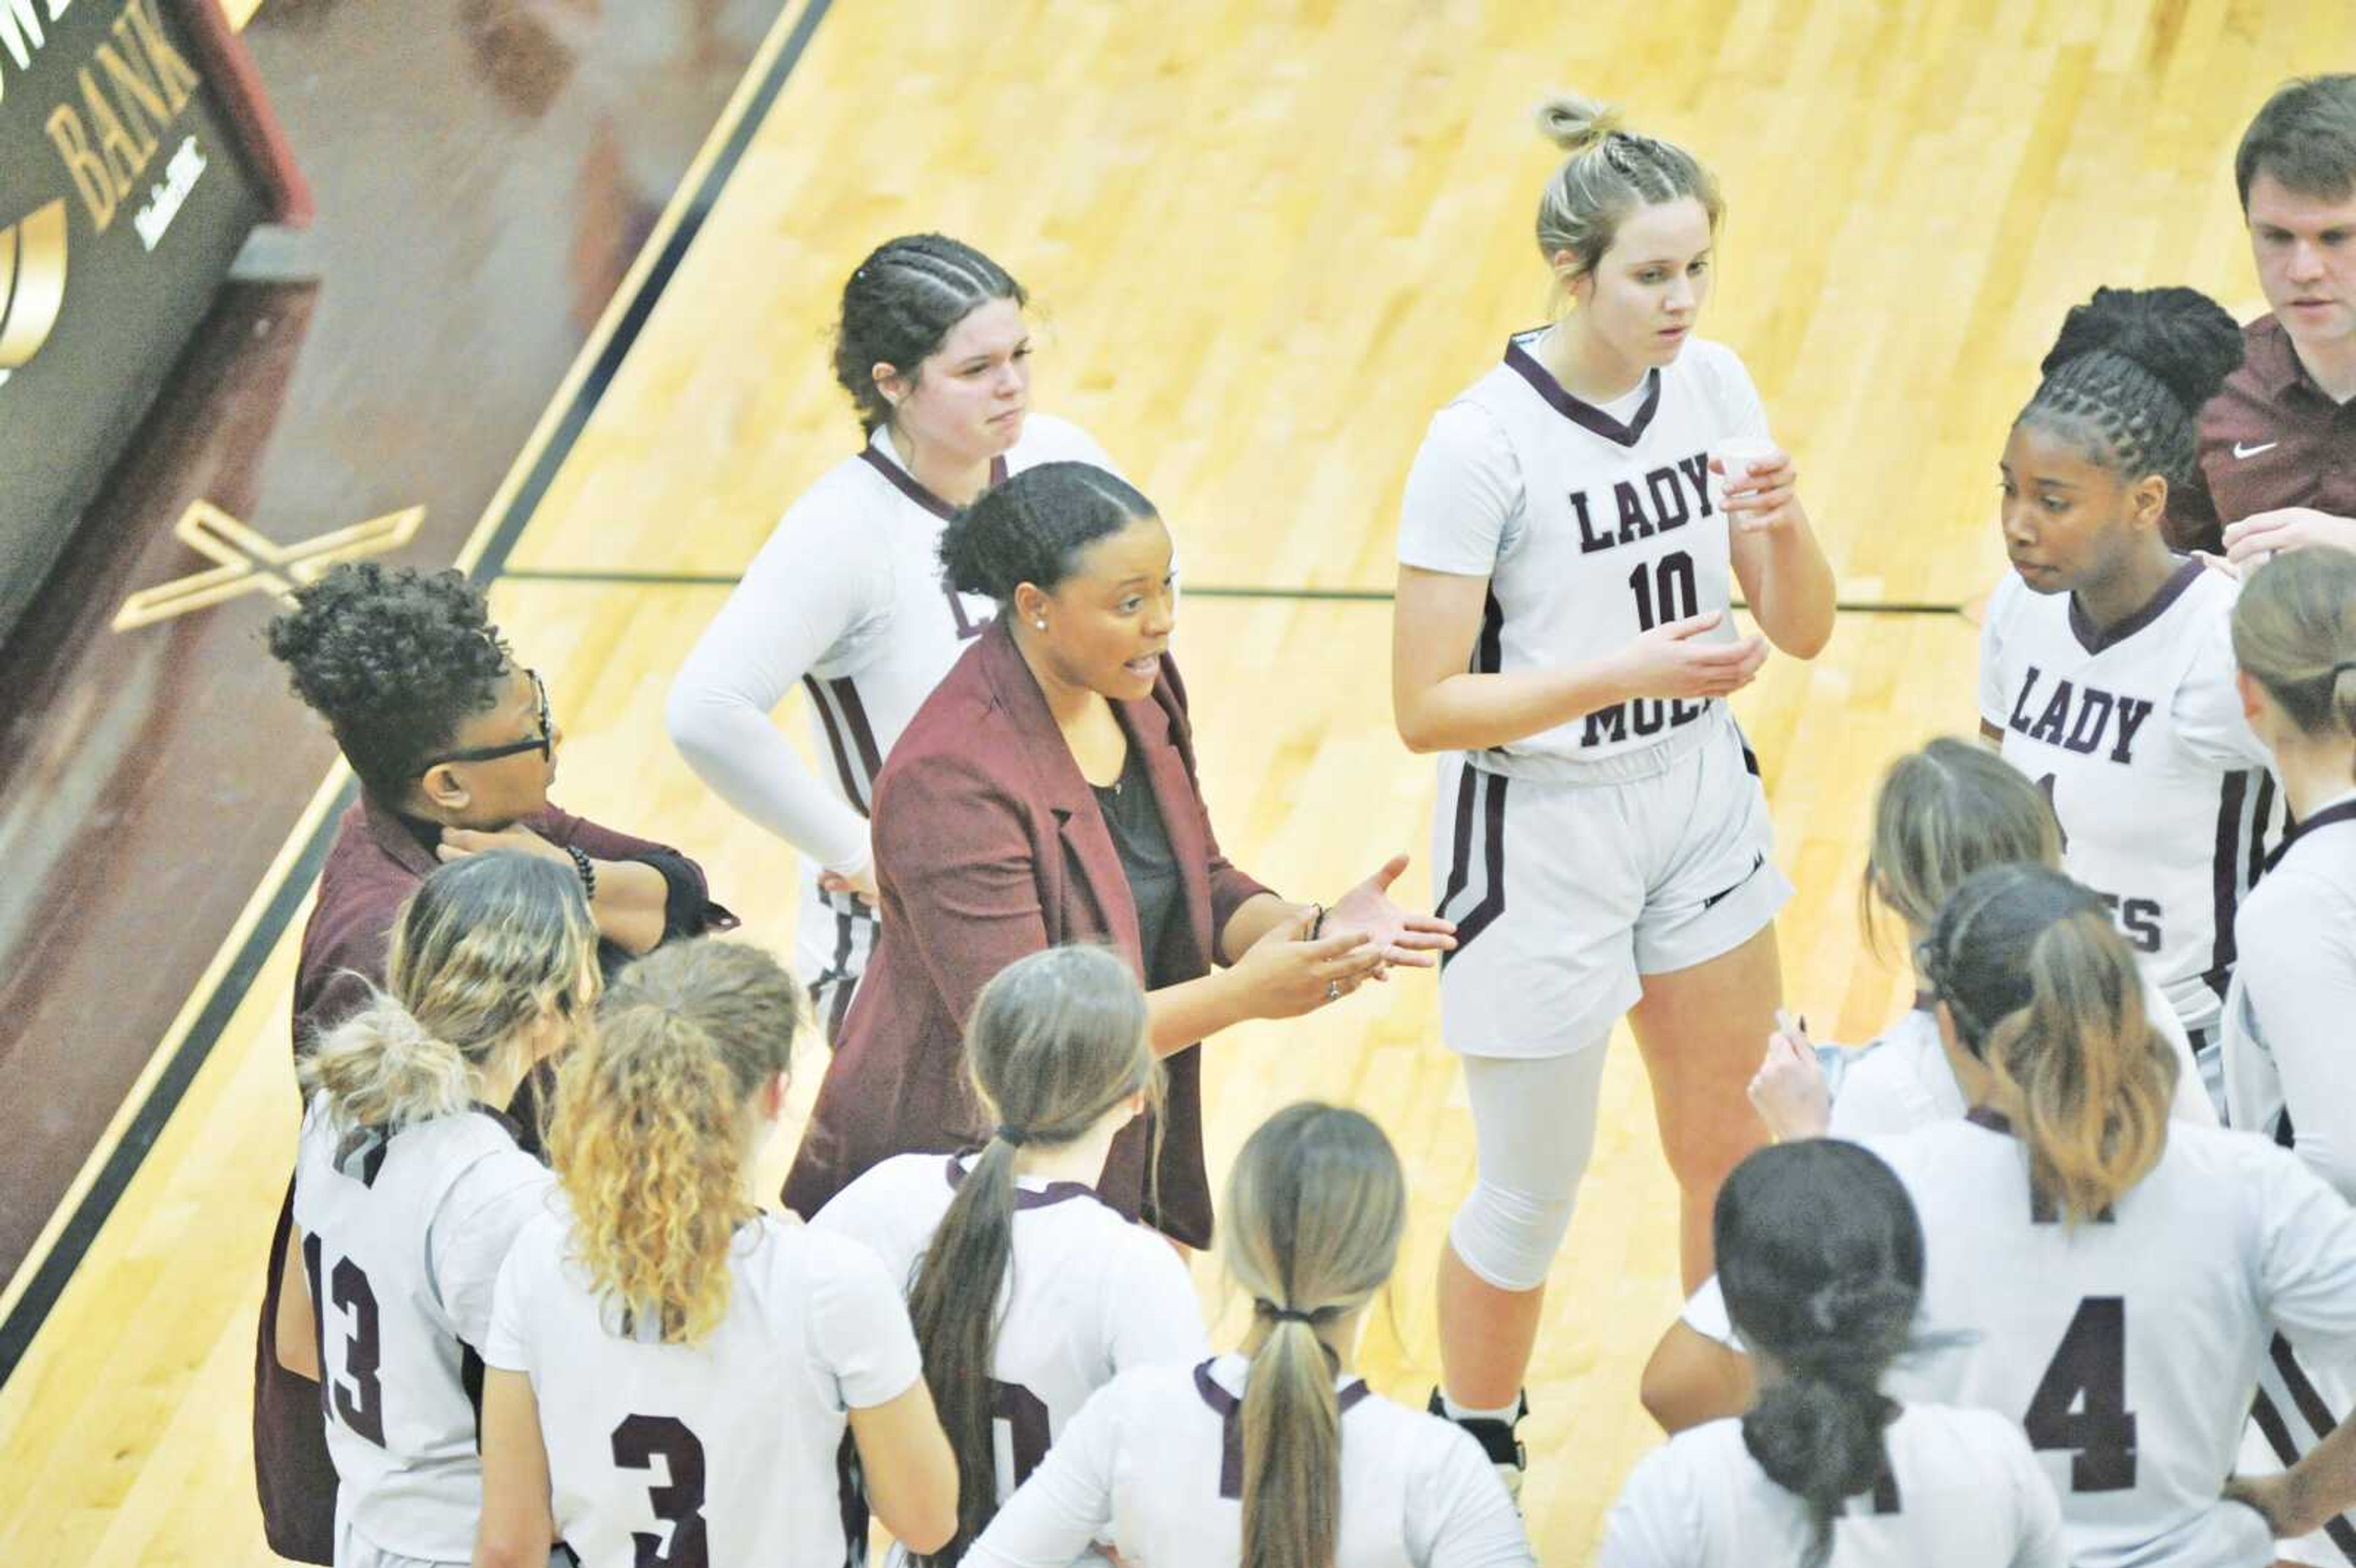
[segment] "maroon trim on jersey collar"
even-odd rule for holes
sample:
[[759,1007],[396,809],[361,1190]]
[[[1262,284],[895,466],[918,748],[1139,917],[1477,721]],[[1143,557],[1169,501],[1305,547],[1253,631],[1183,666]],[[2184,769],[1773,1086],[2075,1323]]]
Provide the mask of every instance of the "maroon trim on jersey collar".
[[2316,813],[2310,817],[2291,827],[2283,841],[2265,860],[2265,870],[2271,872],[2279,865],[2296,843],[2323,827],[2340,822],[2356,821],[2356,799],[2345,799]]
[[1631,423],[1624,424],[1603,410],[1568,392],[1522,345],[1517,336],[1508,340],[1504,364],[1520,375],[1552,409],[1588,431],[1624,447],[1633,447],[1640,441],[1658,410],[1663,380],[1657,368],[1646,371],[1646,393]]
[[2068,624],[2074,637],[2089,655],[2101,653],[2151,625],[2207,571],[2197,560],[2184,558],[2175,572],[2142,608],[2108,629],[2097,628],[2083,612],[2074,592],[2069,598]]
[[[919,507],[946,521],[954,518],[958,509],[927,488],[905,469],[883,455],[872,444],[861,450],[858,455]],[[1007,460],[1002,453],[991,459],[989,484],[993,487],[1004,482],[1009,473]]]
[[[1193,1372],[1197,1392],[1207,1406],[1221,1417],[1223,1427],[1223,1448],[1219,1496],[1229,1499],[1239,1499],[1242,1491],[1243,1444],[1240,1418],[1241,1399],[1215,1381],[1211,1371],[1215,1359],[1199,1363]],[[1338,1412],[1344,1415],[1371,1392],[1363,1380],[1355,1380],[1337,1392]]]
[[2006,1136],[2017,1136],[2008,1117],[2002,1113],[1986,1105],[1976,1105],[1965,1114],[1965,1120],[1974,1125]]
[[1927,1014],[1935,1012],[1938,999],[1935,993],[1926,988],[1918,988],[1914,993],[1911,1009]]
[[[1076,1199],[1088,1199],[1102,1201],[1099,1194],[1087,1184],[1072,1181],[1055,1181],[1047,1184],[1044,1189],[1026,1189],[1017,1184],[1015,1207],[1019,1210],[1033,1210]],[[948,1183],[952,1190],[958,1189],[968,1174],[959,1162],[969,1151],[948,1157],[946,1170]]]

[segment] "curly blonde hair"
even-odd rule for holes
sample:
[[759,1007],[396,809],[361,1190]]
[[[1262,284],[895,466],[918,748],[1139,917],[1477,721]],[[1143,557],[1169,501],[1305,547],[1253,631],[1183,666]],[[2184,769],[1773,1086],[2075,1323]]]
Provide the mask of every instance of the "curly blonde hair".
[[626,968],[608,990],[593,1038],[572,1054],[562,1070],[547,1147],[573,1215],[573,1255],[628,1320],[657,1323],[664,1342],[694,1343],[723,1321],[730,1302],[729,1249],[736,1229],[757,1211],[744,1189],[744,1103],[763,1083],[787,1072],[794,1039],[808,1016],[802,988],[766,952],[740,944],[698,939],[665,946]]

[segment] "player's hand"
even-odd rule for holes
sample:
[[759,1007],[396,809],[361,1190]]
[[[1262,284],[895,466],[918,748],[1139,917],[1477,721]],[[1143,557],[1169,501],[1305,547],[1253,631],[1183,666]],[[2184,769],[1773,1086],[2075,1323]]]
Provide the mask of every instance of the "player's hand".
[[1724,479],[1723,504],[1730,527],[1739,532],[1758,533],[1792,523],[1800,517],[1796,490],[1797,472],[1788,453],[1778,453],[1771,459],[1755,459],[1737,464],[1743,472],[1729,473],[1725,459],[1713,455],[1708,466]]
[[1312,914],[1303,912],[1279,923],[1248,949],[1230,971],[1242,987],[1250,1017],[1276,1019],[1301,1016],[1345,997],[1381,969],[1385,962],[1382,947],[1359,930],[1326,935],[1314,942],[1304,940]]
[[1664,624],[1641,635],[1621,653],[1621,684],[1631,698],[1706,699],[1726,697],[1751,682],[1767,657],[1767,642],[1757,635],[1730,643],[1699,641],[1702,635],[1714,631],[1725,619],[1726,612],[1712,612]]
[[2327,1517],[2319,1514],[2310,1520],[2300,1517],[2300,1509],[2295,1499],[2291,1475],[2287,1472],[2256,1477],[2232,1476],[2222,1491],[2225,1500],[2241,1503],[2259,1512],[2266,1520],[2274,1535],[2279,1539],[2297,1538],[2321,1527]]
[[1777,1029],[1770,1036],[1762,1063],[1749,1084],[1749,1097],[1777,1142],[1824,1136],[1829,1125],[1830,1093],[1815,1047],[1806,1035],[1804,1026],[1779,1009]]
[[2356,518],[2340,517],[2308,507],[2289,507],[2257,513],[2229,525],[2222,533],[2228,560],[2244,570],[2277,552],[2323,546],[2356,552]]
[[[1434,967],[1438,954],[1455,948],[1455,923],[1409,911],[1391,901],[1387,891],[1410,861],[1405,854],[1392,858],[1374,874],[1352,889],[1327,910],[1323,933],[1329,936],[1345,933],[1364,933],[1380,947],[1386,964],[1419,967]],[[1373,977],[1379,980],[1385,976],[1378,971]]]
[[2207,570],[2238,581],[2242,574],[2242,568],[2230,559],[2206,551],[2195,549],[2190,553]]
[[444,827],[436,852],[440,860],[446,864],[479,853],[497,850],[522,851],[569,867],[573,864],[569,853],[543,837],[531,828],[519,823],[496,832],[454,827]]
[[821,891],[830,895],[848,893],[855,898],[871,912],[878,909],[881,901],[872,863],[867,869],[858,873],[850,875],[830,871],[820,873],[819,886]]

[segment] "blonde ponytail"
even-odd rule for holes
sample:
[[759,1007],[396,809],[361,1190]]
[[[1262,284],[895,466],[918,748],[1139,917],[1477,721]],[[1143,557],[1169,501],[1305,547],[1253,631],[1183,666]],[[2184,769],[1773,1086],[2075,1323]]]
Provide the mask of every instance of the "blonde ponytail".
[[2148,1023],[2136,960],[2096,896],[2052,869],[2011,863],[1976,873],[1949,899],[1921,954],[1922,973],[1953,1019],[1959,1040],[1991,1071],[1993,1106],[2009,1115],[2029,1153],[2032,1189],[2074,1223],[2099,1218],[2149,1173],[2164,1154],[2179,1068],[2174,1056]]
[[747,1100],[762,1084],[785,1073],[808,1007],[801,988],[766,952],[738,944],[701,939],[669,944],[634,963],[613,983],[590,1037],[568,1058],[561,1072],[547,1147],[573,1214],[573,1253],[627,1323],[653,1325],[664,1342],[697,1342],[723,1320],[730,1301],[729,1250],[736,1229],[758,1211],[744,1191],[744,1112]]
[[431,872],[396,912],[390,943],[386,987],[359,1014],[328,1029],[297,1067],[305,1090],[324,1090],[340,1123],[395,1129],[462,1111],[477,1097],[480,1072],[505,1054],[528,1050],[528,1032],[550,1020],[576,1021],[597,996],[596,933],[577,878],[570,869],[521,852],[498,850],[451,862]]
[[1340,1407],[1333,1383],[1340,1351],[1329,1336],[1390,1279],[1405,1224],[1405,1186],[1396,1155],[1379,1127],[1358,1112],[1305,1102],[1280,1112],[1248,1138],[1230,1177],[1225,1204],[1224,1251],[1228,1271],[1253,1297],[1260,1323],[1241,1406],[1243,1568],[1333,1568],[1341,1510]]
[[2319,547],[2281,553],[2245,577],[2232,616],[2232,636],[2236,661],[2305,735],[2345,741],[2356,736],[2356,553]]
[[1571,91],[1552,93],[1538,104],[1534,114],[1541,133],[1569,155],[1586,151],[1622,127],[1625,116],[1617,106],[1608,105]]
[[298,1079],[305,1092],[325,1092],[331,1116],[340,1125],[396,1130],[464,1110],[474,1099],[474,1068],[455,1047],[434,1038],[391,997],[380,994],[359,1012],[333,1027],[298,1067]]

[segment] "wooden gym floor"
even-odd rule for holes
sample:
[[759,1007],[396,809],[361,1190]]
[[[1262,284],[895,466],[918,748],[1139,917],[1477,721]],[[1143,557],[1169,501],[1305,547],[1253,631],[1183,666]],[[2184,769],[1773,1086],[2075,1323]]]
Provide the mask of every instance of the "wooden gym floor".
[[[1642,7],[1385,0],[1145,6],[798,0],[784,16],[462,558],[492,572],[500,623],[549,681],[567,731],[560,800],[691,848],[756,941],[788,948],[795,859],[704,795],[670,753],[659,720],[667,680],[783,505],[857,440],[825,365],[830,308],[847,268],[890,233],[937,228],[980,243],[1031,286],[1043,326],[1035,404],[1092,430],[1170,518],[1190,589],[1176,645],[1194,695],[1207,795],[1237,860],[1288,893],[1328,897],[1400,848],[1421,901],[1433,769],[1397,743],[1387,703],[1389,566],[1398,488],[1427,417],[1547,305],[1529,221],[1552,156],[1524,116],[1542,90],[1569,84],[1628,102],[1638,127],[1687,142],[1719,172],[1730,202],[1708,332],[1743,353],[1798,464],[1850,611],[1813,666],[1778,659],[1735,704],[1761,755],[1796,899],[1782,919],[1787,995],[1829,1035],[1862,1040],[1902,1004],[1903,979],[1863,952],[1853,919],[1864,808],[1884,761],[1933,733],[1971,731],[1976,632],[1963,611],[1994,579],[1995,453],[2064,308],[2101,283],[2194,283],[2246,314],[2258,306],[2229,172],[2239,127],[2279,79],[2356,59],[2356,16],[2340,0],[1676,0]],[[0,1562],[28,1563],[266,1563],[249,1479],[247,1384],[262,1250],[294,1141],[284,1019],[300,912],[273,938],[341,777],[331,778],[85,1170],[83,1234],[59,1212],[0,1306],[61,1245],[80,1261],[0,1394]],[[1605,1124],[1531,1377],[1529,1526],[1543,1561],[1585,1562],[1625,1468],[1657,1436],[1633,1398],[1643,1356],[1676,1307],[1674,1203],[1633,1051],[1621,1047],[1607,1075]],[[1427,1280],[1448,1216],[1471,1179],[1471,1135],[1428,978],[1408,977],[1304,1021],[1236,1029],[1206,1051],[1213,1168],[1276,1106],[1308,1094],[1357,1103],[1389,1128],[1414,1176],[1415,1218],[1391,1311],[1370,1330],[1364,1360],[1377,1388],[1419,1404],[1437,1364]],[[1205,1260],[1203,1296],[1230,1331],[1239,1319]],[[803,1104],[822,1064],[814,1045],[801,1061]]]

